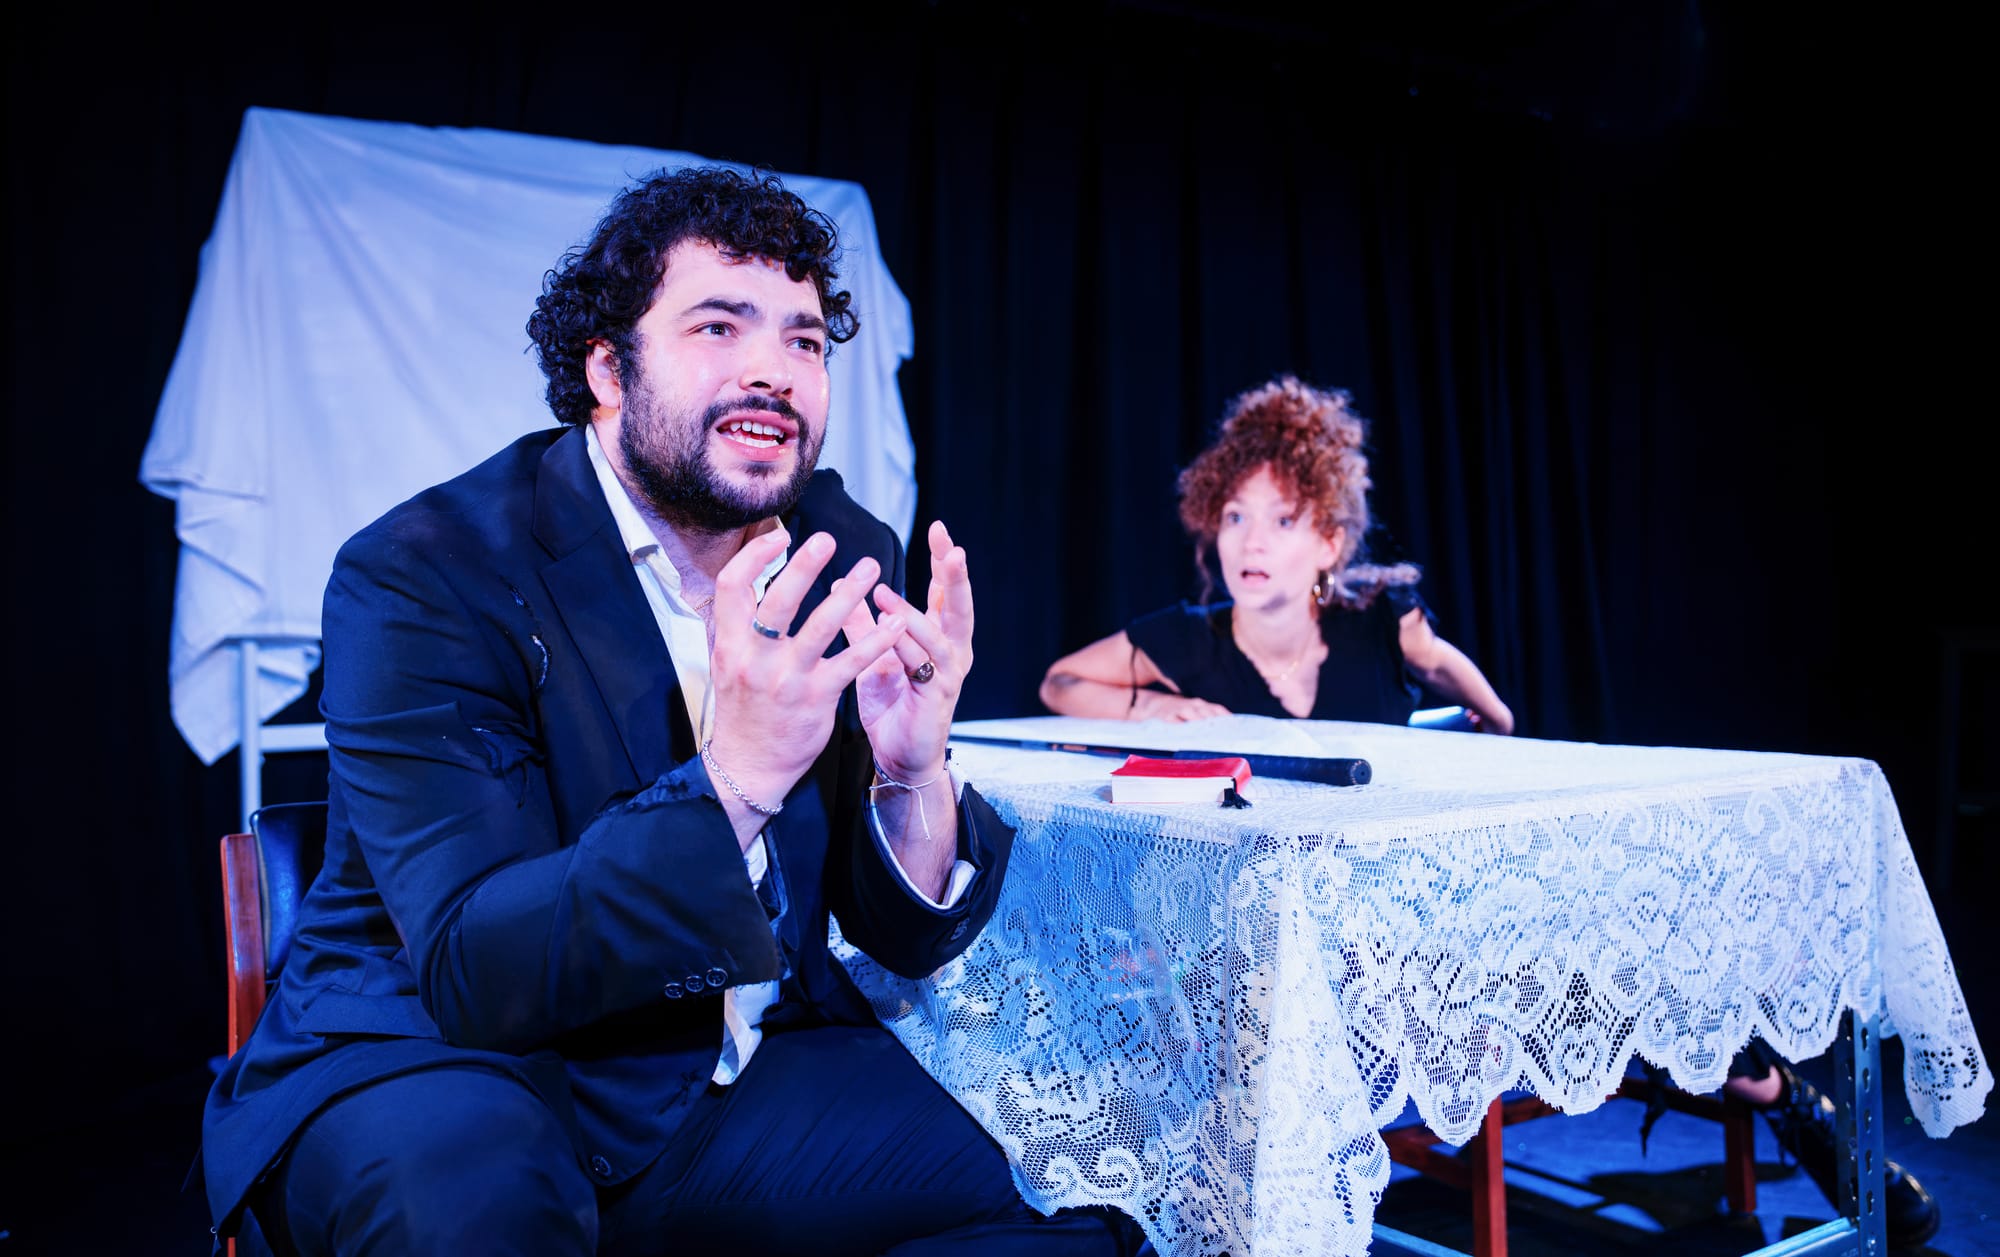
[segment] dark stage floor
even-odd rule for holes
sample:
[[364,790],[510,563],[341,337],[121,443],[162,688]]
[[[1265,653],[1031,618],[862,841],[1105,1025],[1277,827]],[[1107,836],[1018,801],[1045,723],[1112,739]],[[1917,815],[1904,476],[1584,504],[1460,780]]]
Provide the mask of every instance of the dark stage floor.
[[[1638,1137],[1643,1105],[1616,1099],[1590,1114],[1541,1120],[1509,1128],[1505,1137],[1510,1253],[1515,1257],[1591,1257],[1598,1254],[1672,1254],[1676,1257],[1734,1257],[1829,1221],[1835,1214],[1815,1185],[1779,1148],[1761,1120],[1757,1126],[1757,1211],[1734,1217],[1723,1212],[1723,1135],[1717,1123],[1669,1111],[1658,1120],[1642,1156]],[[2000,1120],[1992,1113],[1941,1141],[1927,1137],[1911,1115],[1900,1084],[1901,1046],[1893,1039],[1884,1046],[1884,1075],[1895,1081],[1885,1099],[1885,1150],[1941,1201],[1944,1225],[1929,1245],[1909,1252],[1925,1257],[2000,1257]],[[1456,1248],[1470,1249],[1470,1214],[1463,1193],[1398,1166],[1376,1216],[1386,1225]],[[1823,1057],[1801,1070],[1825,1090],[1831,1082]]]
[[[1722,1214],[1722,1135],[1715,1124],[1670,1112],[1662,1117],[1642,1158],[1637,1137],[1642,1106],[1620,1099],[1584,1115],[1544,1119],[1511,1128],[1505,1136],[1511,1249],[1515,1257],[1586,1257],[1598,1254],[1734,1257],[1832,1218],[1832,1211],[1807,1176],[1782,1160],[1768,1129],[1758,1128],[1758,1212],[1745,1218]],[[0,1257],[48,1254],[201,1257],[209,1251],[206,1213],[196,1194],[180,1190],[195,1151],[198,1113],[209,1075],[203,1064],[176,1079],[129,1094],[114,1121],[64,1131],[4,1134],[6,1167],[0,1190]],[[2000,1103],[1990,1103],[1987,1116],[1943,1140],[1930,1140],[1912,1120],[1900,1083],[1901,1043],[1884,1043],[1887,1149],[1942,1201],[1944,1227],[1920,1257],[2000,1257]],[[2000,958],[1994,955],[1992,927],[1976,906],[1939,902],[1946,935],[1989,1059],[2000,1051]],[[1459,1249],[1470,1245],[1470,1211],[1462,1193],[1399,1168],[1376,1215],[1385,1224]],[[1972,857],[1953,880],[1967,898],[1986,882]],[[1803,1071],[1825,1085],[1824,1058]]]

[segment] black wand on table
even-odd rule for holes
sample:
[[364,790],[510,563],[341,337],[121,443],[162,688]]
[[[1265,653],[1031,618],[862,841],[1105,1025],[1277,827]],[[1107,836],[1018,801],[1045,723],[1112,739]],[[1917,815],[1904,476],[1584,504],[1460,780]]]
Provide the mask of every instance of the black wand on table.
[[[1240,755],[1249,763],[1253,776],[1340,786],[1364,786],[1372,780],[1372,767],[1365,758],[1352,757],[1276,755],[1255,753]],[[1215,750],[1170,750],[954,734],[953,741],[1014,747],[1019,749],[1056,751],[1118,757],[1137,756],[1167,759],[1207,759],[1233,757],[1238,753]],[[1225,799],[1225,806],[1248,806],[1247,801],[1233,803]]]

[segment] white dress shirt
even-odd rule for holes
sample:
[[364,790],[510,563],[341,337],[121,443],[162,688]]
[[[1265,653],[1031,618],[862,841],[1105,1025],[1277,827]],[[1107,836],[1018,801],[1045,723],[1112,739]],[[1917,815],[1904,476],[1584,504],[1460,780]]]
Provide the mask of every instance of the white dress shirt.
[[[616,477],[594,427],[585,428],[590,460],[637,576],[667,646],[697,743],[706,745],[713,719],[707,622],[682,596],[681,575],[660,546],[657,536]],[[725,1034],[713,1081],[726,1086],[740,1076],[761,1039],[761,1016],[779,996],[779,982],[772,981],[727,987],[722,995]],[[917,888],[891,852],[891,865],[912,892],[938,907],[951,907],[960,897],[976,869],[963,859],[955,862],[940,902]],[[760,885],[770,866],[764,833],[760,831],[743,855],[751,885]],[[771,579],[784,567],[789,556],[779,555],[752,583],[759,600]],[[775,518],[755,527],[752,536],[779,525]]]

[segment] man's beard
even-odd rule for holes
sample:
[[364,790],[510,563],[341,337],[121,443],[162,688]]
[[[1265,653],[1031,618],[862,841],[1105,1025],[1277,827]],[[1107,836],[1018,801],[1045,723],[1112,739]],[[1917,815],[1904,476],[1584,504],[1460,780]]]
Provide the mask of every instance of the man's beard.
[[[735,402],[714,404],[697,418],[671,411],[637,370],[626,385],[620,444],[624,462],[640,495],[651,511],[676,529],[714,533],[738,529],[790,510],[802,497],[813,474],[823,438],[788,401],[751,394]],[[797,426],[794,467],[787,477],[773,465],[750,462],[743,465],[753,480],[742,486],[723,479],[713,464],[707,436],[725,416],[749,410],[779,414]]]

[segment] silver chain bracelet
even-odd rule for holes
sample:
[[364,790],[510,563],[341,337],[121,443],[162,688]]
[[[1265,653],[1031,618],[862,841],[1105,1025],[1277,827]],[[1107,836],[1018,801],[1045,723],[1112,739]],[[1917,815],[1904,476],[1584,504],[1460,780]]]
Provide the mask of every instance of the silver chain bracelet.
[[768,817],[777,816],[783,809],[782,802],[775,806],[766,806],[750,798],[742,789],[720,766],[711,753],[712,737],[702,745],[701,756],[709,771],[720,779],[739,800],[756,812]]

